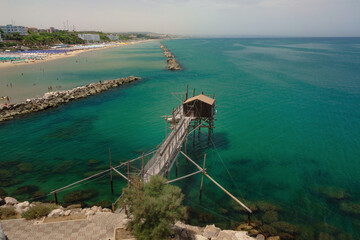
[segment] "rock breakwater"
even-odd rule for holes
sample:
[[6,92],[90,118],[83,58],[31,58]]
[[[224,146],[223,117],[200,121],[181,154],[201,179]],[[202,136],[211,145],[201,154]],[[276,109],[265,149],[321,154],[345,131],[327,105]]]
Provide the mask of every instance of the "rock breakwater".
[[45,93],[43,97],[28,99],[22,103],[11,104],[7,106],[0,107],[0,122],[11,119],[18,115],[22,115],[28,113],[41,111],[49,108],[53,108],[70,101],[90,96],[119,86],[128,83],[141,79],[140,77],[130,76],[129,77],[106,81],[97,83],[92,83],[84,86],[73,88],[75,89],[61,91],[57,91]]
[[167,69],[170,70],[174,71],[178,70],[182,70],[181,66],[178,64],[173,54],[161,43],[159,44],[164,52],[164,56],[169,59],[167,59]]

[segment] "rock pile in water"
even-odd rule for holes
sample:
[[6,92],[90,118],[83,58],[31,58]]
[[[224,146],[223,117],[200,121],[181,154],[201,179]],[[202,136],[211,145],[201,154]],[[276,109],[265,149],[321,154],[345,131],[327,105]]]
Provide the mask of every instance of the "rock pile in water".
[[15,116],[43,110],[50,108],[56,107],[60,105],[76,99],[83,98],[108,90],[108,89],[117,87],[123,84],[133,82],[142,78],[131,76],[130,77],[111,80],[106,81],[97,83],[92,83],[88,85],[77,87],[71,90],[57,91],[45,93],[43,97],[37,98],[27,99],[26,102],[13,104],[6,106],[0,107],[0,122],[11,119]]
[[161,43],[159,44],[164,52],[164,56],[169,59],[167,59],[167,69],[170,70],[174,71],[177,70],[182,70],[181,66],[178,64],[173,54]]

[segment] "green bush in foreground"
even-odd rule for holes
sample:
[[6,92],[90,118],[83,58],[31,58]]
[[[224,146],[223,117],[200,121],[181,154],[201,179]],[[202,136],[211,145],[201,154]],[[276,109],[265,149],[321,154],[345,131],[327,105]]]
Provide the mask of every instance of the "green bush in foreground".
[[129,225],[131,230],[138,240],[150,240],[155,239],[157,240],[168,239],[171,233],[171,226],[177,220],[185,218],[186,214],[186,208],[181,204],[184,196],[181,192],[180,188],[167,184],[166,184],[166,179],[158,176],[152,176],[150,182],[145,184],[137,179],[133,179],[129,188],[124,189],[123,194],[123,200],[122,204],[129,207],[130,212],[133,216]]
[[23,218],[27,219],[27,220],[40,218],[46,216],[53,210],[57,208],[58,208],[58,206],[54,204],[41,204],[30,208],[28,211],[23,213],[22,216]]

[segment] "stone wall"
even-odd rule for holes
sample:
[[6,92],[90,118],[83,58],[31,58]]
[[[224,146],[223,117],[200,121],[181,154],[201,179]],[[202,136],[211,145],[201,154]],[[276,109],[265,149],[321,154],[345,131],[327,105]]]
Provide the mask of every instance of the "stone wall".
[[177,70],[182,70],[181,66],[178,64],[173,54],[161,43],[159,44],[164,52],[164,56],[169,59],[167,59],[167,69],[170,70],[174,71]]
[[92,83],[88,85],[77,87],[71,90],[57,91],[45,93],[43,97],[37,98],[27,99],[26,102],[21,103],[11,104],[7,106],[0,107],[0,122],[14,118],[15,116],[44,110],[49,108],[53,108],[70,101],[89,96],[105,91],[109,89],[117,87],[123,84],[133,82],[142,78],[131,76],[130,77],[111,80],[105,81],[101,83]]

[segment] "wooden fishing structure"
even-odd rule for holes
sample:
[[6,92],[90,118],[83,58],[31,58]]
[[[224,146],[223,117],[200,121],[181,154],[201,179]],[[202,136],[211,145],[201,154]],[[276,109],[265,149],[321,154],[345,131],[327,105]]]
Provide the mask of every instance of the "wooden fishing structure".
[[[168,178],[167,184],[187,178],[197,174],[202,174],[200,185],[199,197],[201,201],[204,177],[206,177],[246,210],[248,213],[248,224],[250,224],[250,215],[253,211],[228,191],[209,175],[206,170],[206,155],[205,153],[202,167],[199,165],[187,155],[187,146],[188,136],[193,135],[193,144],[195,144],[195,132],[203,128],[208,129],[208,142],[210,141],[211,135],[214,128],[214,124],[216,112],[216,106],[215,95],[211,96],[207,96],[203,92],[199,95],[195,95],[195,88],[193,91],[193,96],[189,98],[188,95],[188,87],[186,93],[177,93],[177,95],[184,95],[184,99],[180,99],[182,103],[172,111],[171,115],[162,116],[165,120],[166,124],[165,139],[157,149],[134,159],[122,163],[114,167],[112,164],[111,153],[109,148],[110,169],[104,171],[59,189],[53,191],[49,194],[53,194],[57,203],[57,193],[75,185],[99,176],[106,174],[110,174],[110,182],[111,192],[114,193],[113,184],[113,171],[125,179],[129,186],[131,181],[130,174],[130,169],[135,170],[136,175],[140,177],[145,182],[150,181],[151,176],[160,175]],[[178,155],[180,154],[197,168],[197,171],[178,178]],[[174,164],[176,169],[176,178],[170,180],[170,172]],[[136,161],[141,161],[141,169],[130,165]],[[121,199],[122,195],[113,203],[113,211],[115,210],[114,205]],[[126,173],[121,172],[120,168],[125,168]],[[150,158],[146,162],[145,158]]]

